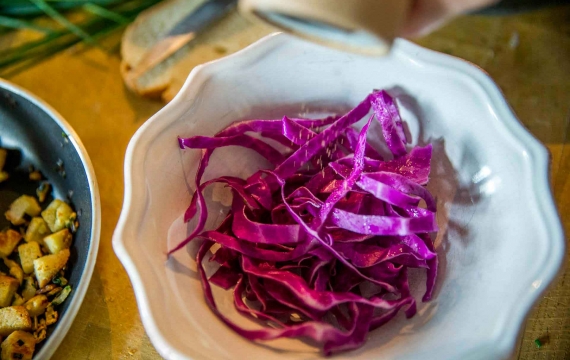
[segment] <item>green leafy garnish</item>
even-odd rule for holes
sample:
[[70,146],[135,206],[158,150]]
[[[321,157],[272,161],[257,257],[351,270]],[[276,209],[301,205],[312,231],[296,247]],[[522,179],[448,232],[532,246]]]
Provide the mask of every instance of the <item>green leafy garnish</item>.
[[71,286],[68,285],[64,287],[64,288],[58,295],[58,296],[53,299],[51,303],[53,305],[59,305],[64,302],[71,292],[72,291]]
[[52,282],[57,285],[62,286],[64,286],[68,284],[68,282],[63,276],[59,275],[58,275],[52,279]]
[[135,19],[139,13],[163,0],[0,0],[0,35],[10,32],[22,30],[31,30],[41,36],[33,36],[27,41],[17,43],[6,49],[0,49],[0,75],[5,77],[23,70],[64,50],[81,43],[101,47],[99,40],[124,27]]

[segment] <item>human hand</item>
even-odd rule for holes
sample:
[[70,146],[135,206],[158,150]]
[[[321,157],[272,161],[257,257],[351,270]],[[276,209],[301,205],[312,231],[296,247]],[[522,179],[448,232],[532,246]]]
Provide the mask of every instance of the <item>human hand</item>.
[[416,37],[426,35],[439,27],[445,22],[458,15],[471,11],[480,9],[498,2],[498,0],[415,0],[410,14],[407,20],[401,35],[405,37]]

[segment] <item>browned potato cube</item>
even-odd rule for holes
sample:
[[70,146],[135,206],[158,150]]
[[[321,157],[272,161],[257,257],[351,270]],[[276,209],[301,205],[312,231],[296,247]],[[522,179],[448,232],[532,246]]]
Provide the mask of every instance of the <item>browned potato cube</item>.
[[28,312],[24,306],[11,306],[0,309],[0,336],[7,336],[13,332],[19,330],[28,331],[32,328],[32,324],[31,319]]
[[64,229],[45,237],[44,240],[45,245],[51,254],[55,254],[61,251],[61,250],[69,248],[71,244],[72,239],[72,235],[68,229]]
[[29,274],[34,272],[33,261],[41,257],[42,253],[40,247],[38,243],[34,241],[23,244],[18,247],[18,251],[20,259],[24,273]]
[[14,250],[14,249],[22,237],[17,231],[10,229],[5,232],[0,232],[0,257],[6,257],[10,255]]
[[33,217],[39,215],[41,211],[41,208],[38,203],[35,197],[30,196],[26,195],[22,195],[13,202],[11,204],[9,210],[5,214],[6,218],[14,225],[23,225],[25,222],[24,215],[28,215]]
[[12,277],[4,275],[0,275],[0,307],[4,307],[8,306],[12,303],[12,299],[19,286],[19,281]]
[[73,219],[75,219],[76,215],[68,204],[58,199],[54,199],[48,206],[45,210],[40,213],[42,217],[48,225],[52,232],[56,232],[65,228],[69,223]]
[[23,331],[14,331],[2,342],[1,347],[1,360],[13,360],[18,359],[27,360],[31,360],[35,349],[36,341],[33,335],[27,332]]
[[4,264],[8,267],[10,271],[9,272],[11,276],[17,279],[20,285],[22,284],[24,273],[22,269],[18,264],[18,263],[14,261],[7,258],[3,258],[3,260]]
[[41,294],[35,296],[29,300],[24,304],[25,307],[28,311],[30,317],[35,317],[39,316],[43,314],[50,303],[46,295]]
[[40,245],[44,245],[43,238],[51,233],[47,224],[42,217],[33,217],[28,227],[24,236],[26,241],[26,242],[30,242],[34,241],[39,243]]
[[40,288],[42,288],[48,284],[51,280],[66,264],[68,260],[70,253],[69,249],[64,249],[56,254],[48,255],[42,257],[34,260],[34,272]]
[[21,294],[24,300],[26,301],[30,299],[34,296],[35,296],[37,289],[35,286],[35,281],[34,281],[32,276],[28,276],[24,281],[23,288]]

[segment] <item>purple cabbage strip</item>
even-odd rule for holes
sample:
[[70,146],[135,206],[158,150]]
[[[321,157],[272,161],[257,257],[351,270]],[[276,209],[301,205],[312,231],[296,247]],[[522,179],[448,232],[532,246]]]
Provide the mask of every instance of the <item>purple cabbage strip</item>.
[[317,229],[322,225],[337,202],[345,196],[354,185],[361,173],[364,165],[363,162],[367,132],[372,120],[372,116],[362,129],[359,135],[354,156],[353,167],[350,173],[346,179],[344,179],[343,183],[332,192],[323,204],[320,210],[318,222],[315,226]]
[[426,185],[429,177],[431,166],[430,166],[432,154],[432,145],[430,144],[424,147],[416,147],[412,149],[410,153],[403,157],[389,161],[383,162],[370,162],[371,167],[375,165],[375,171],[380,171],[393,172],[401,175],[421,185]]
[[229,137],[213,137],[197,136],[189,138],[179,138],[179,143],[181,148],[196,149],[212,149],[230,146],[241,146],[255,151],[272,163],[277,165],[284,161],[284,155],[268,144],[260,140],[247,135],[236,135]]
[[326,311],[339,304],[351,302],[365,304],[378,308],[387,310],[391,309],[399,304],[401,300],[384,300],[380,298],[375,298],[367,299],[352,293],[337,293],[325,291],[318,291],[312,290],[302,278],[290,272],[264,268],[255,265],[252,261],[245,257],[242,257],[241,262],[242,268],[246,273],[254,275],[258,277],[271,280],[290,291],[294,296],[302,301],[304,306],[315,311]]
[[[385,172],[374,173],[366,174],[363,178],[371,179],[382,183],[402,192],[403,193],[408,195],[417,196],[423,199],[426,203],[428,211],[436,212],[436,203],[433,197],[425,187],[419,185],[403,176],[397,174]],[[393,204],[401,207],[410,206],[417,206],[417,204],[407,204],[401,205]]]
[[233,233],[240,239],[255,243],[284,244],[299,243],[306,240],[305,234],[301,226],[297,224],[293,225],[284,225],[264,224],[255,222],[248,219],[245,213],[245,207],[240,197],[234,197],[232,208],[232,212],[234,216],[234,220],[232,226]]
[[275,323],[281,327],[287,326],[274,317],[269,315],[262,311],[253,310],[245,304],[242,298],[242,294],[245,289],[244,277],[240,274],[236,283],[234,290],[234,304],[237,310],[244,315],[249,316],[253,318],[267,321]]
[[[252,341],[259,340],[269,340],[284,337],[298,338],[305,337],[309,338],[317,342],[325,344],[324,349],[325,354],[329,355],[337,350],[347,350],[359,347],[364,340],[365,335],[360,333],[367,333],[373,308],[360,306],[356,304],[350,304],[354,308],[364,308],[368,310],[364,312],[354,311],[352,324],[352,328],[345,330],[340,330],[329,324],[324,322],[309,321],[281,329],[277,329],[267,328],[255,330],[247,330],[235,324],[222,314],[217,308],[202,262],[212,243],[205,241],[201,246],[197,256],[198,271],[205,296],[206,303],[218,318],[234,331],[244,337]],[[356,333],[358,323],[360,327]],[[366,331],[363,330],[365,324]]]
[[431,213],[425,216],[413,218],[407,218],[387,216],[363,215],[353,213],[338,209],[333,209],[330,220],[333,225],[361,234],[372,235],[398,235],[403,236],[416,233],[429,232],[436,232],[438,229],[436,221],[435,214]]
[[258,302],[260,302],[262,311],[267,311],[268,307],[268,302],[273,300],[269,295],[265,289],[260,283],[260,279],[250,274],[244,274],[247,278],[249,287],[250,287],[252,292],[255,296]]
[[[202,155],[195,177],[195,182],[196,190],[194,194],[197,200],[197,204],[200,209],[198,221],[193,231],[185,239],[172,249],[168,251],[168,255],[179,250],[185,246],[202,232],[207,220],[208,214],[206,203],[200,188],[201,179],[208,164],[211,155],[214,149],[202,150]],[[192,206],[185,212],[185,222],[189,221],[195,214],[197,207],[194,208],[194,213],[190,214]]]
[[[200,136],[179,139],[180,148],[203,148],[194,181],[196,189],[185,215],[185,222],[197,217],[197,224],[186,239],[168,253],[178,250],[197,237],[204,238],[196,259],[206,302],[215,315],[235,332],[253,341],[275,339],[283,337],[312,339],[321,345],[326,355],[359,347],[365,342],[368,333],[389,321],[402,309],[408,318],[416,314],[416,300],[411,296],[407,268],[423,268],[427,273],[425,301],[432,299],[438,268],[438,259],[429,233],[437,231],[435,200],[425,187],[430,173],[432,146],[414,147],[408,154],[403,123],[394,100],[384,91],[375,91],[347,114],[320,119],[303,119],[283,117],[279,120],[247,120],[234,123],[212,137]],[[202,182],[205,170],[215,149],[225,146],[240,146],[255,150],[275,165],[274,170],[260,170],[245,180],[232,177],[222,177]],[[233,199],[231,210],[216,230],[204,231],[208,213],[203,193],[205,188],[214,182],[223,183],[232,189]],[[234,286],[234,306],[239,313],[270,326],[254,330],[243,329],[217,310],[210,283],[228,290]],[[381,155],[367,143],[367,132],[374,117],[380,123],[385,141],[395,160],[383,161]],[[214,244],[221,246],[209,259],[221,265],[208,280],[202,262]],[[359,132],[351,126],[369,114],[371,108],[373,114]],[[268,139],[281,145],[282,153],[262,139]],[[427,208],[418,207],[423,198]]]
[[[394,173],[401,175],[418,184],[422,185],[426,185],[429,179],[431,158],[432,154],[432,145],[430,144],[424,147],[414,147],[411,152],[404,156],[393,160],[383,161],[372,159],[367,156],[364,160],[365,164],[364,173],[382,171]],[[347,166],[351,166],[352,159],[352,155],[337,160],[338,163]]]
[[423,259],[428,260],[435,258],[437,255],[433,250],[433,246],[427,246],[425,242],[418,236],[414,234],[410,234],[412,235],[408,235],[395,238],[394,239],[395,242],[406,245],[418,256]]
[[399,191],[393,187],[388,185],[369,176],[362,176],[360,180],[356,184],[361,189],[368,192],[378,199],[399,207],[414,206],[418,206],[419,202],[419,198],[415,196]]
[[[315,239],[319,241],[323,248],[329,251],[332,256],[333,256],[346,266],[359,275],[365,279],[381,286],[385,287],[387,291],[393,292],[395,290],[393,286],[389,284],[379,280],[367,277],[363,274],[346,259],[341,256],[328,242],[321,238],[319,234],[303,221],[302,218],[295,213],[287,202],[282,188],[282,194],[281,194],[283,201],[291,215],[302,228],[310,235]],[[272,172],[266,170],[266,172],[274,175],[279,182],[284,183],[283,179],[280,179],[279,176]],[[334,209],[333,213],[338,210]],[[329,235],[328,237],[330,240],[331,238]]]
[[218,269],[209,279],[210,282],[226,290],[230,289],[236,285],[241,277],[239,273],[232,269],[225,266],[220,266]]
[[404,263],[408,266],[417,267],[426,267],[424,259],[416,255],[408,246],[403,244],[393,245],[387,248],[383,248],[372,245],[363,245],[362,243],[354,245],[347,243],[340,243],[335,245],[335,247],[339,252],[353,263],[357,267],[362,268],[374,266],[382,262],[390,261],[394,262],[398,258],[407,258],[403,260],[399,259],[400,263]]
[[371,104],[377,119],[380,122],[385,140],[388,147],[396,159],[407,154],[406,145],[406,140],[401,119],[399,115],[395,104],[391,96],[386,91],[377,91],[372,94]]
[[227,235],[214,231],[205,231],[201,236],[242,254],[249,257],[262,260],[281,262],[293,261],[297,259],[308,252],[308,251],[316,245],[313,241],[308,241],[298,245],[292,250],[286,252],[259,248],[249,241],[241,241],[233,236]]
[[370,102],[371,94],[367,98],[348,113],[337,120],[331,125],[319,134],[303,144],[300,148],[291,155],[283,162],[274,169],[275,173],[281,178],[285,179],[289,177],[299,168],[306,163],[324,147],[339,137],[346,128],[359,121],[362,117],[366,115],[370,109]]
[[[358,136],[359,134],[356,129],[351,128],[347,128],[346,136],[346,140],[351,151],[356,152],[358,141]],[[384,160],[382,155],[369,144],[367,142],[365,145],[365,156],[372,159],[381,161]]]
[[[436,255],[434,257],[428,260],[427,263],[428,267],[426,285],[426,291],[422,299],[423,302],[431,301],[433,294],[437,277],[438,269],[438,259]],[[435,249],[432,241],[429,234],[418,234],[424,240],[425,244],[431,252],[435,253]]]
[[292,142],[297,145],[301,145],[317,135],[315,132],[292,120],[285,116],[282,120],[282,133],[286,138]]
[[262,206],[266,209],[270,210],[273,207],[272,192],[271,184],[261,177],[262,173],[258,172],[251,176],[247,181],[247,185],[245,186],[245,190]]

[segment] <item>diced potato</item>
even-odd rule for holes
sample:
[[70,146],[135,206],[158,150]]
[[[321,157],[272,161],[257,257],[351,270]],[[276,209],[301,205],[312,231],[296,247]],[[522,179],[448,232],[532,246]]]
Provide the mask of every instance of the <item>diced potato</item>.
[[19,281],[13,277],[2,275],[0,275],[0,307],[6,307],[11,305],[13,297],[19,286]]
[[4,258],[3,261],[6,266],[10,269],[10,275],[11,275],[17,279],[19,283],[19,285],[21,285],[23,280],[24,275],[23,271],[19,265],[14,261]]
[[9,210],[5,214],[6,218],[14,225],[21,225],[25,223],[24,215],[28,215],[33,217],[40,215],[41,209],[37,201],[34,197],[26,195],[22,195],[13,202],[10,206]]
[[2,342],[1,347],[1,360],[14,360],[18,359],[27,360],[31,360],[35,349],[36,341],[33,335],[27,332],[23,331],[14,331]]
[[10,255],[14,250],[14,249],[22,237],[20,233],[9,228],[6,232],[0,232],[0,257],[6,257]]
[[51,254],[55,254],[59,252],[64,249],[68,249],[70,247],[72,239],[72,235],[68,229],[63,229],[44,238],[45,245]]
[[20,259],[24,273],[29,274],[34,271],[33,261],[41,257],[42,255],[39,243],[33,241],[22,245],[18,246],[18,251]]
[[6,336],[10,334],[15,331],[19,330],[28,331],[32,328],[32,324],[31,319],[28,312],[24,306],[11,306],[0,309],[0,336]]
[[11,306],[19,306],[24,304],[25,302],[25,300],[17,293],[15,293],[14,296]]
[[28,311],[30,317],[35,317],[39,316],[43,314],[50,303],[46,295],[40,294],[42,295],[37,295],[32,298],[26,302],[24,306]]
[[30,299],[35,296],[37,289],[35,286],[35,282],[31,276],[25,279],[23,288],[22,292],[22,296],[25,301],[29,300]]
[[51,233],[47,223],[45,222],[43,218],[39,217],[33,217],[28,227],[24,236],[26,242],[30,242],[34,241],[40,244],[40,245],[44,245],[43,238]]
[[71,222],[75,221],[76,215],[68,204],[55,198],[45,210],[41,212],[42,217],[48,225],[52,232],[56,232],[63,229],[68,226]]
[[34,272],[40,288],[41,288],[48,284],[51,280],[66,264],[69,258],[70,254],[69,249],[64,249],[56,254],[48,255],[42,257],[38,259],[34,260]]

